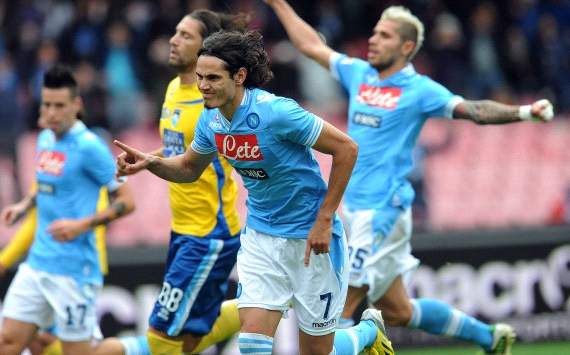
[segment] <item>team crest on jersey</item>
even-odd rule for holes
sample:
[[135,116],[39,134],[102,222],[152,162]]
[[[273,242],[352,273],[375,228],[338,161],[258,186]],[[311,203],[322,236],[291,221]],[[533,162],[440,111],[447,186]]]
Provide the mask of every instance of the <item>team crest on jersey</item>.
[[218,151],[220,154],[229,159],[239,161],[257,161],[265,159],[258,144],[257,136],[254,134],[230,135],[215,133],[215,139]]
[[46,174],[50,175],[59,176],[63,173],[63,170],[66,158],[65,154],[61,152],[47,151],[40,151],[37,162],[37,172]]
[[248,115],[246,119],[246,122],[249,128],[254,129],[255,129],[259,126],[260,120],[259,116],[255,113],[252,113]]
[[401,94],[401,88],[391,87],[381,87],[370,85],[364,84],[360,84],[359,92],[356,98],[357,102],[376,107],[380,108],[389,109],[394,109],[397,107]]

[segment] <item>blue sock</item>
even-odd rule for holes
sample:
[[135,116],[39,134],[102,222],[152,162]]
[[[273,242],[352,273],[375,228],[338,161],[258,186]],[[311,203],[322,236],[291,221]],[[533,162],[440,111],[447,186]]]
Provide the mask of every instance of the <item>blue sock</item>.
[[364,320],[355,326],[345,329],[337,329],[335,333],[333,350],[333,354],[340,355],[357,355],[366,347],[372,345],[376,339],[378,330],[375,324],[372,320]]
[[271,355],[273,348],[273,338],[262,334],[252,333],[240,333],[238,338],[240,354],[259,355]]
[[412,318],[407,327],[420,329],[432,334],[444,335],[472,342],[481,346],[485,349],[490,349],[493,339],[490,326],[456,309],[445,303],[433,299],[424,298],[411,300],[413,307],[413,313]]
[[151,355],[146,336],[130,336],[128,337],[120,337],[119,340],[123,346],[125,355]]

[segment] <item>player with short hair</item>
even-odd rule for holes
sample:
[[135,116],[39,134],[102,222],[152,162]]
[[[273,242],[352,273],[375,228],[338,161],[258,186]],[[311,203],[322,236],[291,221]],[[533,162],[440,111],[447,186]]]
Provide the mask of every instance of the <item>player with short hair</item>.
[[[357,146],[344,134],[318,117],[300,107],[295,101],[277,96],[258,88],[273,77],[260,33],[219,32],[205,39],[197,61],[196,74],[206,109],[202,112],[191,147],[182,155],[166,159],[143,153],[120,142],[114,142],[125,151],[117,159],[120,174],[127,175],[146,169],[168,181],[187,182],[197,180],[217,153],[223,155],[242,177],[248,192],[248,218],[241,236],[241,248],[238,257],[238,302],[241,324],[239,343],[241,353],[271,354],[275,332],[283,313],[292,306],[298,318],[301,353],[330,354],[332,350],[339,354],[355,354],[363,350],[385,349],[388,354],[392,353],[391,345],[385,337],[381,314],[374,310],[368,311],[360,324],[352,329],[343,331],[333,340],[333,335],[346,297],[346,272],[347,253],[343,228],[335,212],[349,178],[357,153]],[[310,148],[332,155],[332,166],[328,189]]]
[[[113,158],[106,144],[94,134],[77,118],[82,106],[75,79],[66,67],[56,66],[44,74],[40,115],[46,127],[38,137],[36,163],[37,191],[16,204],[6,207],[1,214],[1,220],[10,226],[35,205],[37,209],[38,225],[35,238],[25,263],[20,266],[5,298],[0,343],[0,354],[19,354],[30,343],[38,329],[45,329],[55,324],[65,354],[92,354],[91,340],[97,327],[95,312],[96,295],[102,284],[102,273],[93,228],[110,222],[131,212],[135,207],[128,188],[115,179],[115,168]],[[96,207],[100,191],[104,185],[108,187],[114,197],[110,207],[98,213]]]
[[348,115],[348,134],[360,145],[359,155],[344,197],[343,213],[347,226],[351,253],[350,268],[350,285],[343,317],[347,322],[360,303],[366,298],[382,311],[388,325],[418,328],[433,334],[446,335],[476,343],[489,353],[509,354],[515,337],[512,327],[505,324],[487,325],[440,301],[424,298],[410,300],[404,285],[419,262],[411,253],[410,239],[412,231],[410,206],[414,197],[414,191],[406,178],[412,167],[412,152],[422,127],[428,118],[439,117],[470,120],[479,124],[497,124],[524,121],[547,121],[553,118],[552,105],[545,99],[526,106],[505,105],[489,100],[471,102],[449,92],[446,88],[427,77],[416,73],[410,62],[421,47],[424,36],[424,27],[420,20],[404,7],[392,5],[383,12],[369,40],[367,61],[340,54],[327,46],[317,32],[297,15],[285,0],[265,0],[278,16],[293,44],[304,54],[329,70],[348,92],[350,99]]

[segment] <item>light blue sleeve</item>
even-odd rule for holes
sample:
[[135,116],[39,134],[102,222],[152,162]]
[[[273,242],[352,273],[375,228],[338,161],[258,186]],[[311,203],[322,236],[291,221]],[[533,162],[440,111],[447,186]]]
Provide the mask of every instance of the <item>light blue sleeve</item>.
[[115,160],[109,148],[101,139],[91,132],[86,132],[82,140],[83,166],[89,176],[95,180],[98,185],[103,186],[108,184],[114,180],[116,169]]
[[303,109],[298,103],[291,99],[279,98],[272,103],[272,109],[271,130],[279,140],[285,140],[305,146],[313,146],[316,142],[322,130],[324,124],[322,119],[314,114]]
[[211,134],[211,131],[208,126],[209,117],[205,113],[205,111],[202,111],[194,132],[194,138],[191,144],[191,148],[196,152],[205,155],[210,154],[217,151],[216,147],[210,138]]
[[464,101],[462,97],[455,95],[442,85],[425,76],[421,85],[420,100],[422,113],[424,114],[426,118],[452,118],[454,108],[459,102]]
[[349,57],[347,55],[335,52],[331,55],[329,65],[332,76],[338,80],[345,89],[349,91],[351,86],[351,82],[356,76],[356,74],[366,70],[368,67],[368,63],[360,59]]

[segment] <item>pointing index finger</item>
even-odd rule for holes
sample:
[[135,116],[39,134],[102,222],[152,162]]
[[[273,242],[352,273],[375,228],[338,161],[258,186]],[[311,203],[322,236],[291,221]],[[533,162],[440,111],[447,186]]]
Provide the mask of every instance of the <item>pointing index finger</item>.
[[307,240],[305,253],[304,260],[304,264],[305,266],[309,266],[311,252],[312,248],[311,244]]
[[115,145],[124,151],[130,154],[136,154],[137,152],[136,150],[129,146],[125,144],[118,140],[114,140],[113,143]]

